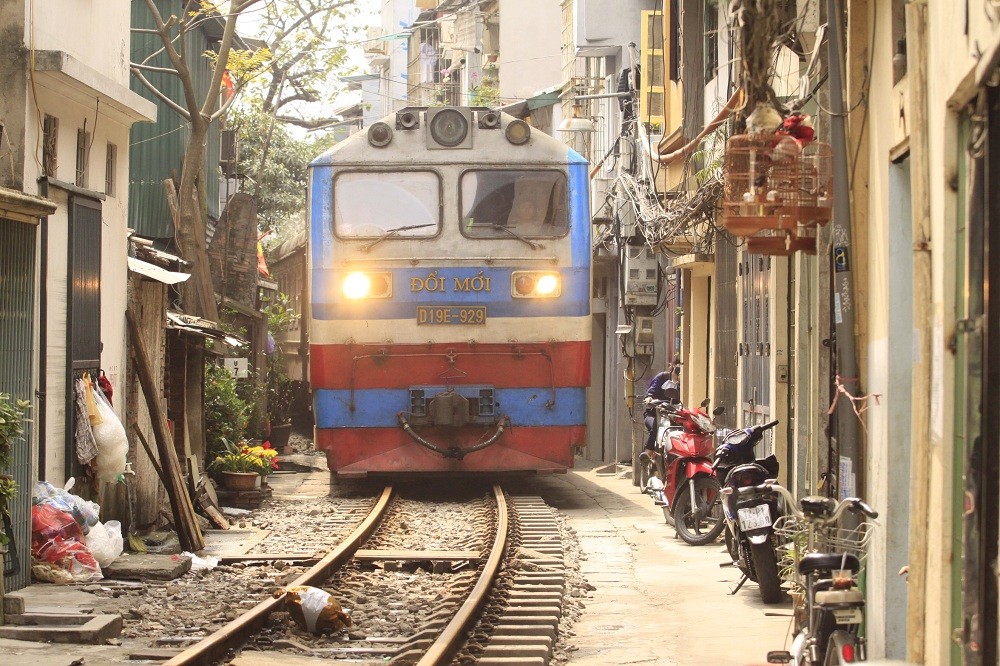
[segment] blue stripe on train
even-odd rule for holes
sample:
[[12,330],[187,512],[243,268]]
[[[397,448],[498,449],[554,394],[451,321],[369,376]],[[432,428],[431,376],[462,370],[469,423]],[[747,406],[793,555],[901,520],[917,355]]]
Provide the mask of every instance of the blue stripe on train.
[[[392,297],[388,299],[372,299],[359,302],[346,300],[339,291],[341,271],[313,269],[313,318],[330,320],[355,319],[411,319],[415,317],[416,305],[487,305],[487,318],[500,317],[580,316],[590,314],[590,272],[586,267],[560,269],[563,281],[561,297],[550,299],[514,299],[511,295],[510,281],[513,268],[396,268],[389,271],[393,274]],[[490,291],[458,291],[455,283],[466,284],[481,274],[489,279]],[[430,291],[426,289],[426,279],[431,276],[443,279],[444,291]]]
[[[409,394],[407,390],[390,390],[382,389],[354,391],[355,411],[350,410],[351,391],[320,389],[315,392],[316,428],[354,427],[398,427],[396,413],[409,410]],[[495,392],[499,413],[509,415],[513,426],[570,426],[586,424],[586,397],[584,388],[556,388],[555,393],[555,405],[550,408],[545,405],[552,399],[552,389],[536,388],[517,388],[503,389],[497,388]]]
[[[588,162],[584,161],[570,164],[568,168],[570,216],[571,232],[571,261],[573,266],[590,266],[592,254],[591,237],[591,228],[592,224],[590,206]],[[575,156],[583,160],[570,149],[570,159]]]

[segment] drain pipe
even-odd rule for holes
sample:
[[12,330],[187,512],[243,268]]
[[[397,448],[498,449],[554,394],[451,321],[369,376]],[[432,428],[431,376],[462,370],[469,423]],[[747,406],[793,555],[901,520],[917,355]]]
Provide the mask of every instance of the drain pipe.
[[839,457],[848,459],[851,467],[850,477],[841,479],[839,461],[831,461],[830,467],[836,471],[837,489],[840,498],[863,491],[863,473],[858,436],[859,421],[850,398],[860,395],[860,380],[856,354],[854,295],[853,290],[851,212],[847,154],[846,117],[843,84],[843,20],[844,14],[841,0],[827,0],[827,9],[830,34],[828,42],[828,65],[830,88],[831,143],[833,150],[833,242],[831,262],[834,273],[833,308],[836,337],[836,373],[845,395],[836,394],[837,452]]
[[[46,443],[47,383],[47,300],[48,248],[48,215],[40,217],[40,241],[39,284],[40,288],[39,301],[39,327],[38,336],[40,348],[39,353],[39,376],[36,390],[37,408],[35,416],[38,447],[37,480],[46,479],[45,468],[47,454]],[[48,181],[43,177],[38,179],[40,196],[47,199],[49,192]]]

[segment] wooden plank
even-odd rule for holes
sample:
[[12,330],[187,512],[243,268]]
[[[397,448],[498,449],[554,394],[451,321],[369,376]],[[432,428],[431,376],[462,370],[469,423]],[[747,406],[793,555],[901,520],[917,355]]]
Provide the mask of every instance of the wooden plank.
[[433,560],[452,561],[479,560],[482,555],[480,551],[462,550],[372,550],[360,549],[354,555],[355,559],[370,561],[377,560],[396,560],[419,561]]
[[155,471],[163,484],[166,485],[167,482],[163,472],[159,464],[141,430],[137,424],[133,424],[133,431],[144,448]]
[[317,561],[321,559],[322,555],[298,553],[299,554],[281,553],[267,553],[263,554],[247,554],[223,556],[219,558],[219,564],[229,564],[242,562],[259,561],[281,561],[298,562]]
[[131,352],[135,361],[136,371],[154,427],[154,434],[166,482],[164,484],[169,498],[179,540],[183,550],[195,552],[204,548],[204,539],[197,521],[191,499],[186,490],[178,459],[172,441],[166,419],[158,399],[158,392],[153,377],[148,356],[134,315],[131,310],[126,310],[126,318],[131,339]]

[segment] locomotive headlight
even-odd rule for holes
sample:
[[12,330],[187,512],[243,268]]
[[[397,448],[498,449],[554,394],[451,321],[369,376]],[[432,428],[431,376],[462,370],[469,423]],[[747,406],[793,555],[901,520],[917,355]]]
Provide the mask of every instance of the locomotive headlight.
[[516,298],[551,298],[558,297],[561,293],[561,279],[558,273],[534,271],[515,271],[512,275],[512,296]]
[[346,275],[342,285],[343,293],[348,299],[355,300],[370,298],[387,298],[391,296],[391,275],[387,273],[372,273],[354,272]]

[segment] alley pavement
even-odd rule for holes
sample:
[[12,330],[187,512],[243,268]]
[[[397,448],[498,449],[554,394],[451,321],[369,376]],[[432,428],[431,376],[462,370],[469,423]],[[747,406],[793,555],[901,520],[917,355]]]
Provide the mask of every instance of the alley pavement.
[[577,534],[586,559],[582,564],[582,572],[594,589],[585,600],[585,610],[567,642],[574,647],[569,663],[580,666],[638,665],[735,666],[766,664],[766,651],[784,649],[791,618],[790,602],[771,606],[761,603],[756,583],[748,582],[734,595],[729,594],[740,576],[734,567],[719,568],[728,559],[722,539],[708,546],[688,546],[665,521],[661,510],[632,483],[627,467],[599,466],[580,460],[572,473],[541,478],[534,486],[551,505],[562,511]]
[[[687,546],[664,521],[662,510],[634,486],[625,466],[598,466],[578,459],[577,468],[569,473],[533,478],[529,486],[565,516],[568,525],[576,532],[584,558],[580,569],[590,585],[581,616],[567,637],[569,665],[596,666],[656,664],[660,666],[753,666],[766,663],[766,651],[785,648],[790,619],[790,603],[768,606],[760,602],[756,584],[748,583],[734,595],[729,594],[739,577],[737,569],[718,567],[728,559],[721,539],[710,546]],[[128,663],[126,648],[114,645],[92,646],[33,643],[0,639],[0,662],[6,666],[69,666],[75,664]],[[68,612],[93,606],[93,596],[77,589],[46,585],[33,585],[20,592],[29,613],[33,608]],[[321,496],[329,492],[327,472],[282,476],[274,495]],[[236,661],[241,665],[265,666],[259,655],[245,654]]]

